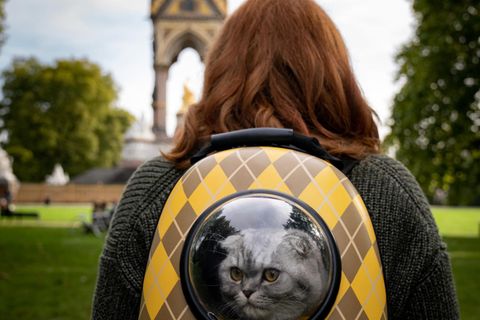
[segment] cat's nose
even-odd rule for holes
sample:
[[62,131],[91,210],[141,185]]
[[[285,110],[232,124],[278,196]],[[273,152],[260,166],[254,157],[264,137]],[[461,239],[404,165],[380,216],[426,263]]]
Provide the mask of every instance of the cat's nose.
[[248,299],[254,292],[254,290],[242,290],[242,291],[246,297]]

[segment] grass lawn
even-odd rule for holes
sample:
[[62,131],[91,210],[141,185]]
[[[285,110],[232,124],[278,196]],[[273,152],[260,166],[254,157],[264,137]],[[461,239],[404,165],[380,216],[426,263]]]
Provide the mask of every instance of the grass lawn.
[[440,231],[443,236],[454,237],[480,237],[480,208],[465,208],[433,207],[432,210],[436,221]]
[[0,226],[21,226],[34,227],[38,226],[59,227],[68,227],[72,228],[77,227],[83,222],[87,223],[91,223],[92,219],[92,205],[88,204],[56,204],[48,206],[44,205],[35,205],[16,205],[14,209],[15,213],[19,214],[32,213],[37,213],[40,218],[36,219],[29,217],[8,217],[10,218],[0,217]]
[[0,319],[89,319],[91,302],[97,268],[98,259],[103,243],[103,239],[81,233],[80,229],[57,228],[0,227]]
[[77,204],[71,205],[65,204],[61,205],[53,205],[49,206],[41,205],[17,205],[15,211],[19,213],[26,212],[37,212],[40,216],[40,220],[45,221],[75,221],[82,218],[91,219],[92,205],[86,204]]
[[479,319],[480,311],[480,237],[472,238],[462,237],[443,237],[448,246],[448,250],[451,256],[453,269],[461,311],[461,320],[475,320]]
[[[89,319],[91,303],[97,268],[98,259],[104,239],[83,234],[78,228],[50,228],[28,227],[5,223],[5,219],[0,219],[0,319]],[[477,319],[480,312],[480,249],[480,240],[478,226],[480,222],[480,209],[433,208],[434,215],[451,254],[454,274],[461,306],[462,319]],[[92,212],[90,205],[70,206],[54,206],[49,207],[39,206],[19,206],[16,210],[25,212],[34,211],[39,212],[41,218],[38,223],[67,222],[77,219],[79,215]]]
[[480,208],[454,208],[434,207],[432,210],[441,234],[448,247],[451,258],[453,269],[461,310],[461,319],[477,319],[480,314],[480,212]]

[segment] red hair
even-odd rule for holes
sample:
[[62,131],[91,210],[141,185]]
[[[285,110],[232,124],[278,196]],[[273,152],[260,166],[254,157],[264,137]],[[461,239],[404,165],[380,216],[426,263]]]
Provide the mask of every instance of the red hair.
[[300,133],[318,138],[323,146],[331,153],[338,156],[346,155],[358,159],[379,151],[379,138],[373,112],[365,100],[354,76],[345,45],[337,28],[325,12],[312,0],[248,0],[226,22],[207,57],[203,93],[200,101],[189,108],[182,127],[177,131],[174,148],[165,157],[181,167],[187,166],[189,158],[211,135],[244,128],[261,127],[291,128]]

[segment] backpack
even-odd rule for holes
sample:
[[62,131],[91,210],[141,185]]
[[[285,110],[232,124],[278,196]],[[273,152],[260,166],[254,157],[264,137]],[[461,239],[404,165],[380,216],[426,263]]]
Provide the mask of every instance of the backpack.
[[371,220],[361,197],[345,175],[356,163],[335,158],[324,150],[316,139],[300,135],[289,129],[260,128],[235,131],[212,136],[209,144],[191,158],[192,165],[176,183],[163,207],[151,247],[144,280],[139,319],[387,319],[386,294],[381,261]]

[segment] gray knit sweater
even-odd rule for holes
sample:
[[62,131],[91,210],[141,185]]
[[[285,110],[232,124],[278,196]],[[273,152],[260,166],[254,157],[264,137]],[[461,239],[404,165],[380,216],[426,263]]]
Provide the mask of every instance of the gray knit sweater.
[[[379,247],[386,284],[389,319],[459,319],[459,312],[449,259],[445,245],[441,240],[427,201],[415,180],[405,167],[396,161],[384,156],[370,156],[358,164],[348,176],[361,195],[371,216]],[[160,158],[156,158],[140,167],[129,182],[114,216],[101,257],[92,313],[93,319],[138,319],[143,280],[150,248],[162,207],[175,183],[182,173]]]

